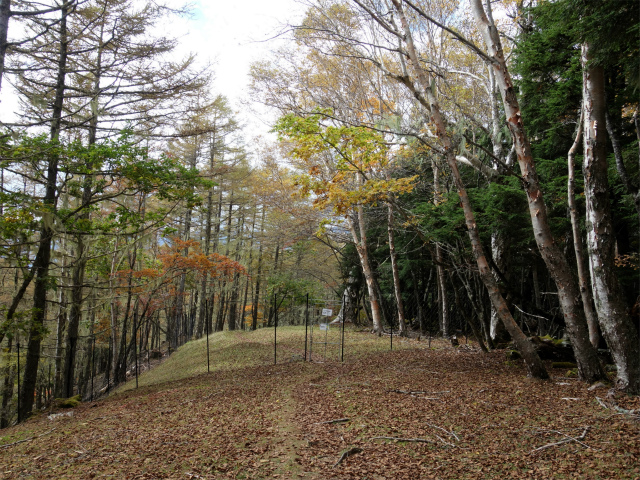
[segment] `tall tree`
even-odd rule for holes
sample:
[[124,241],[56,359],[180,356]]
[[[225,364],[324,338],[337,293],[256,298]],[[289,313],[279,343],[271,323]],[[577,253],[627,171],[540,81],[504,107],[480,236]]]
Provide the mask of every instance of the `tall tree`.
[[[637,345],[635,328],[631,327],[623,290],[615,272],[615,246],[620,237],[616,238],[610,201],[611,187],[608,176],[606,135],[608,131],[620,179],[629,194],[634,195],[634,183],[629,183],[622,153],[621,106],[634,101],[637,95],[629,93],[638,89],[639,49],[637,42],[630,41],[638,28],[636,18],[640,11],[637,2],[624,1],[616,2],[602,1],[588,2],[564,0],[537,6],[528,13],[532,21],[529,30],[522,37],[517,56],[521,81],[525,94],[526,116],[534,135],[538,136],[563,117],[582,106],[582,114],[590,118],[583,123],[584,139],[584,177],[587,218],[586,226],[591,270],[591,278],[599,321],[618,367],[620,387],[637,392]],[[551,146],[560,142],[546,141],[550,134],[542,134],[544,149],[538,148],[539,154],[554,154]],[[549,107],[536,101],[536,89],[549,99]],[[626,142],[634,141],[635,134],[629,124]],[[574,229],[577,254],[581,235]],[[582,43],[582,58],[575,46]],[[538,116],[532,106],[541,105]],[[585,300],[587,309],[591,301]],[[547,124],[539,122],[542,117]]]
[[50,285],[49,270],[51,254],[51,247],[54,235],[53,220],[57,206],[57,182],[59,162],[59,152],[55,150],[55,144],[59,142],[64,97],[66,85],[67,53],[68,42],[67,31],[67,17],[71,6],[60,9],[59,40],[59,52],[57,60],[58,67],[55,88],[50,135],[54,148],[49,152],[45,188],[45,193],[43,202],[45,209],[42,215],[41,228],[38,250],[34,261],[35,279],[33,306],[33,312],[29,328],[29,335],[25,365],[22,384],[20,408],[24,415],[29,415],[32,410],[43,336],[45,332],[44,323],[46,316],[47,294]]
[[40,30],[34,35],[37,37],[50,28],[56,23],[55,19],[47,18],[50,14],[59,11],[62,7],[67,8],[76,1],[74,0],[66,0],[61,3],[55,2],[53,6],[48,8],[40,2],[20,1],[18,3],[22,10],[12,10],[12,0],[0,0],[0,89],[5,70],[5,61],[7,52],[11,46],[14,50],[34,40],[34,37],[28,37],[18,41],[8,42],[9,22],[12,17],[16,17],[24,21],[37,22],[40,26]]
[[590,342],[588,330],[577,282],[565,257],[552,235],[548,220],[548,215],[529,141],[524,126],[519,104],[503,51],[500,37],[491,15],[491,7],[488,3],[486,12],[480,0],[471,0],[472,9],[488,52],[487,60],[491,62],[503,100],[503,104],[508,126],[512,136],[525,190],[527,196],[531,220],[538,248],[558,289],[558,295],[567,327],[567,332],[572,343],[575,353],[581,378],[590,381],[606,378],[604,370],[597,356],[597,351]]
[[602,126],[606,124],[605,88],[604,69],[593,64],[592,46],[585,42],[582,46],[584,133],[584,169],[587,227],[587,241],[589,249],[589,262],[596,308],[600,324],[617,366],[617,387],[632,393],[640,393],[640,349],[638,343],[638,333],[631,320],[626,307],[622,290],[614,270],[615,240],[609,202],[608,167],[606,152],[606,131]]

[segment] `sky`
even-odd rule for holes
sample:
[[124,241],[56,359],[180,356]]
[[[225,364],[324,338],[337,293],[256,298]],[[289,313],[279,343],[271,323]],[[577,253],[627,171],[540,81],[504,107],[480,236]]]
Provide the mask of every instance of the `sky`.
[[[264,111],[260,114],[252,113],[242,102],[253,103],[248,93],[249,71],[251,62],[265,58],[279,40],[267,41],[281,31],[286,23],[300,18],[305,9],[294,0],[244,0],[240,1],[206,0],[198,0],[190,3],[194,6],[191,17],[173,18],[160,28],[168,30],[162,34],[179,38],[179,46],[176,53],[179,58],[194,52],[201,64],[212,63],[215,77],[213,93],[227,96],[238,113],[238,118],[247,124],[246,133],[248,137],[267,134],[272,118]],[[11,121],[14,117],[12,113],[17,109],[17,102],[7,81],[3,83],[0,99],[0,120]],[[255,110],[260,110],[260,105],[255,105]]]
[[[304,10],[302,6],[293,0],[245,0],[241,1],[199,0],[195,4],[194,14],[191,19],[182,21],[181,28],[184,32],[181,36],[181,50],[185,53],[192,52],[196,53],[201,62],[212,61],[214,65],[214,93],[227,96],[240,112],[240,116],[247,124],[248,136],[266,133],[269,129],[268,124],[271,120],[268,115],[251,113],[241,102],[253,103],[248,91],[250,64],[254,61],[264,59],[270,50],[278,44],[278,40],[269,40],[283,30],[287,22],[294,22],[301,17]],[[254,105],[256,110],[260,110],[259,105]]]

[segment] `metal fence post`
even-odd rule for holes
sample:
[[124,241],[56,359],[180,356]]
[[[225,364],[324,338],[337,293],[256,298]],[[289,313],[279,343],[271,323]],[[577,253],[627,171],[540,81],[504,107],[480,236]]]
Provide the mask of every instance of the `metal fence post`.
[[18,393],[17,391],[18,403],[17,407],[18,423],[22,422],[21,421],[21,401],[20,368],[20,343],[18,342],[16,343],[17,351],[17,373]]
[[307,349],[308,331],[308,327],[309,305],[309,295],[307,292],[306,297],[306,301],[305,322],[305,336],[304,357],[305,362],[307,359]]
[[209,319],[205,317],[206,333],[206,338],[207,358],[207,372],[210,373],[210,360],[209,339]]
[[344,360],[344,350],[345,328],[345,319],[346,315],[345,308],[345,297],[343,293],[341,309],[342,313],[342,326],[341,347],[341,361],[343,364]]
[[138,364],[137,347],[138,349],[137,342],[137,311],[135,311],[133,317],[133,338],[134,348],[135,368],[136,386],[136,390],[138,387]]
[[93,401],[94,391],[94,387],[95,365],[95,350],[96,340],[95,336],[93,336],[92,341],[92,348],[91,369],[91,390],[90,401]]

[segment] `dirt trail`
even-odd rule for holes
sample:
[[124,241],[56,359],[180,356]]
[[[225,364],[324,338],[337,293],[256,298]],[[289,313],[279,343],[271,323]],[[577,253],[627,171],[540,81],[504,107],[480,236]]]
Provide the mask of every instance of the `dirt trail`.
[[[614,403],[627,410],[640,409],[638,398],[617,395],[609,399],[606,386],[588,390],[588,386],[559,372],[550,382],[528,380],[521,365],[506,362],[503,351],[485,355],[444,346],[430,350],[417,343],[416,349],[363,355],[342,365],[338,363],[313,364],[297,362],[224,371],[132,391],[74,409],[73,415],[50,420],[43,416],[0,432],[0,478],[76,479],[93,478],[136,479],[176,478],[299,479],[358,479],[629,478],[640,478],[640,425],[637,418],[615,409]],[[358,452],[335,465],[344,451]],[[350,421],[325,423],[346,417]],[[609,407],[600,406],[596,397]]]

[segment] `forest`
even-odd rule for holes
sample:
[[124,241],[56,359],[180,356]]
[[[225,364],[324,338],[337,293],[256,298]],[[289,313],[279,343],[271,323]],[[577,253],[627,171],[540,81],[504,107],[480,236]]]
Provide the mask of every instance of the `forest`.
[[20,422],[55,398],[100,396],[124,382],[134,360],[223,331],[272,327],[277,310],[284,325],[302,323],[298,310],[308,301],[339,306],[338,319],[379,335],[471,336],[483,353],[510,345],[521,355],[529,377],[550,377],[537,349],[541,336],[560,340],[571,348],[579,378],[588,383],[613,380],[618,390],[640,395],[640,4],[634,0],[467,0],[306,0],[303,21],[286,25],[268,57],[251,65],[249,96],[272,113],[271,134],[252,138],[239,119],[237,107],[211,85],[216,69],[179,54],[179,41],[160,27],[190,11],[167,2],[140,0],[0,0],[0,109],[16,103],[16,115],[0,124],[0,429]]

